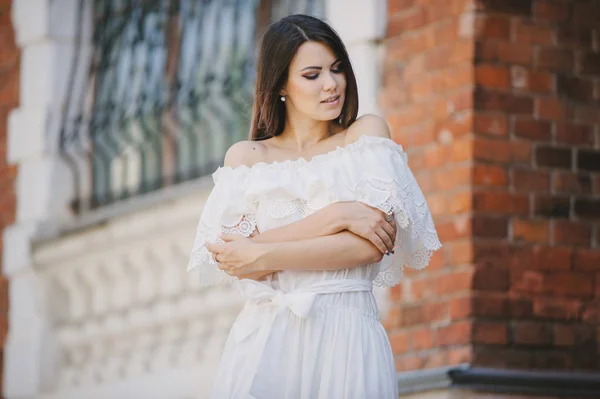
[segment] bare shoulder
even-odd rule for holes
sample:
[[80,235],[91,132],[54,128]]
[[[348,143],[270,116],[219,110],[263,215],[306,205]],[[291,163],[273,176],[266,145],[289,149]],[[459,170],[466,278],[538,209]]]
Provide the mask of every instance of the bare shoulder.
[[225,166],[234,167],[245,165],[246,166],[251,166],[256,163],[264,160],[265,148],[264,144],[258,141],[241,141],[232,145],[228,150],[225,156],[224,164]]
[[348,129],[346,136],[346,143],[350,143],[355,141],[362,136],[366,135],[391,139],[391,134],[390,129],[385,119],[379,116],[372,114],[365,114],[356,120]]

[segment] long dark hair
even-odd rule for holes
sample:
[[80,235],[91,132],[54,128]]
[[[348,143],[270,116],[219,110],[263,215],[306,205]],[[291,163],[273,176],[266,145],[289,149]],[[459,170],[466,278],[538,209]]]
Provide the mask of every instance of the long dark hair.
[[289,66],[299,47],[307,41],[319,42],[329,47],[332,51],[341,61],[346,81],[345,100],[340,116],[340,125],[346,128],[356,120],[358,109],[358,97],[356,80],[346,48],[337,33],[325,22],[317,18],[305,15],[298,14],[285,17],[269,26],[262,39],[257,66],[257,74],[254,106],[250,132],[249,136],[250,140],[261,140],[282,134],[285,123],[285,105],[280,99],[280,91],[288,78]]

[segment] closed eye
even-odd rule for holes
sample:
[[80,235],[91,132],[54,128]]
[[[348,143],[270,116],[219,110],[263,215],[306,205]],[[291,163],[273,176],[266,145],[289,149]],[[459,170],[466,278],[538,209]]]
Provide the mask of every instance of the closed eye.
[[[336,67],[331,69],[332,72],[336,74],[343,73],[344,71],[344,70],[341,64],[338,64]],[[310,80],[314,80],[318,78],[320,74],[318,73],[314,73],[316,74],[306,75],[302,75],[306,78]]]

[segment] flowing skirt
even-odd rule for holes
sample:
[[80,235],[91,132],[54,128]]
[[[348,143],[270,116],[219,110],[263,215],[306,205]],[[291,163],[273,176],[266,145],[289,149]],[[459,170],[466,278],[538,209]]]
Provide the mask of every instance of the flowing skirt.
[[385,330],[379,320],[376,302],[371,290],[355,292],[320,293],[309,300],[309,304],[304,309],[292,299],[276,298],[260,301],[249,301],[240,314],[227,339],[224,352],[214,385],[212,398],[217,399],[346,399],[357,398],[398,399],[396,371],[390,344]]

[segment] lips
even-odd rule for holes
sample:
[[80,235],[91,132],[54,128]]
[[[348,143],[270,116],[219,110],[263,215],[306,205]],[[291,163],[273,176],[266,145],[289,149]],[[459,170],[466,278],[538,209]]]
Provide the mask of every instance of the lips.
[[335,102],[338,98],[339,100],[340,95],[334,95],[336,96],[331,96],[321,102],[324,103],[330,103]]

